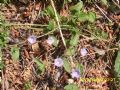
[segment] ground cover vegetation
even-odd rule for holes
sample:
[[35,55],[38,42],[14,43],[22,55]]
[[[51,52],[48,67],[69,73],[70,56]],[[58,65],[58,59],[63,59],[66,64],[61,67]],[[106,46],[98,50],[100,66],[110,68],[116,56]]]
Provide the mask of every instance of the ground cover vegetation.
[[120,0],[0,0],[0,89],[3,90],[119,90],[120,88],[120,26]]

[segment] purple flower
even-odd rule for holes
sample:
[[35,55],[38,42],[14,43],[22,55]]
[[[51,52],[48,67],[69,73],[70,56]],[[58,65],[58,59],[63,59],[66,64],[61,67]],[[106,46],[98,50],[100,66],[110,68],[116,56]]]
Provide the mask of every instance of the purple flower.
[[88,53],[86,49],[87,48],[82,48],[80,51],[81,55],[84,56]]
[[80,74],[79,70],[75,69],[73,69],[71,73],[72,78],[79,78],[80,76]]
[[32,35],[27,38],[29,39],[27,39],[30,44],[32,44],[36,43],[36,36]]
[[60,58],[56,58],[54,61],[54,65],[58,67],[62,67],[63,65],[63,60]]
[[52,45],[54,42],[55,41],[53,37],[51,36],[49,36],[47,40],[47,43],[50,45]]

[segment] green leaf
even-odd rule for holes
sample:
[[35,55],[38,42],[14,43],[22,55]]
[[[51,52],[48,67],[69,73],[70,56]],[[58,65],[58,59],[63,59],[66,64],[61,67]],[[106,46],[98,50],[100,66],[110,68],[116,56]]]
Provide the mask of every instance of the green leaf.
[[4,65],[4,61],[3,63],[2,58],[1,47],[0,49],[0,70],[3,69]]
[[107,5],[108,1],[107,3],[107,0],[101,0],[101,2],[105,5]]
[[66,59],[64,59],[63,62],[64,62],[63,66],[66,71],[70,73],[71,71],[71,66],[70,62]]
[[108,38],[108,34],[102,30],[98,28],[96,26],[92,27],[95,29],[92,29],[91,27],[92,33],[91,37],[94,38],[99,39],[103,39],[107,40]]
[[70,25],[74,27],[75,25],[76,27],[76,19],[73,18],[72,17],[68,23]]
[[72,56],[75,52],[75,48],[74,47],[70,47],[65,51],[65,55],[68,56]]
[[76,67],[77,71],[78,69],[81,75],[83,72],[83,66],[81,64],[77,63]]
[[41,62],[43,61],[41,61],[37,58],[34,58],[34,60],[38,67],[38,70],[42,72],[43,74],[45,70],[45,65]]
[[[1,31],[0,36],[0,47],[1,47],[5,46],[7,39],[6,40],[7,34],[7,32],[5,31]],[[3,28],[3,30],[4,30],[4,29]]]
[[15,46],[11,48],[11,53],[13,61],[14,60],[19,60],[19,54],[20,56],[19,48],[16,46]]
[[84,12],[83,11],[79,12],[78,16],[79,14],[78,19],[80,21],[87,21],[88,19],[88,15]]
[[0,70],[4,68],[4,63],[2,62],[0,62]]
[[79,2],[75,5],[70,8],[71,11],[80,11],[81,10],[83,6],[83,2],[81,1]]
[[80,90],[78,86],[75,84],[68,84],[70,85],[66,85],[64,88],[64,90]]
[[70,45],[72,46],[76,46],[78,43],[80,34],[78,33],[80,32],[76,32],[79,30],[76,29],[75,35],[73,34],[70,40]]
[[50,20],[47,28],[49,31],[54,30],[55,26],[55,24],[54,20]]
[[55,17],[54,11],[52,7],[53,6],[48,6],[45,10],[46,14],[53,18]]
[[2,60],[2,52],[0,47],[0,70],[3,69],[4,65],[4,62]]
[[30,90],[31,86],[32,86],[31,82],[29,82],[27,81],[24,85],[23,90]]
[[96,18],[96,14],[93,12],[88,12],[87,16],[88,14],[88,21],[93,22],[94,22]]
[[119,76],[120,74],[120,51],[118,51],[117,56],[115,60],[114,70],[117,76]]

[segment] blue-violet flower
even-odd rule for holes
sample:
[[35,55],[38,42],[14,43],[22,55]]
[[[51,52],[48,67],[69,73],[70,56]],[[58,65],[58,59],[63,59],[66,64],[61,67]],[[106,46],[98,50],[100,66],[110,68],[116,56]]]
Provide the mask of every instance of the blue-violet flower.
[[58,67],[62,67],[63,65],[63,60],[60,58],[56,58],[54,61],[54,65]]
[[36,43],[36,36],[32,35],[27,38],[29,39],[27,39],[30,44],[32,44]]

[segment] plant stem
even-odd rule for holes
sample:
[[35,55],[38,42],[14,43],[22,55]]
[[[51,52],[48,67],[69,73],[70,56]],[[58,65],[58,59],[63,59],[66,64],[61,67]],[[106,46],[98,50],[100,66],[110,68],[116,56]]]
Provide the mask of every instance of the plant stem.
[[66,49],[66,45],[65,40],[63,36],[62,30],[60,24],[59,18],[58,17],[57,12],[55,8],[55,6],[53,0],[50,0],[52,6],[54,11],[57,24],[59,30],[63,43]]
[[[18,23],[19,24],[13,23],[9,23],[11,24],[3,24],[6,26],[38,26],[45,27],[49,25],[36,24],[30,24],[26,23],[28,24],[24,24]],[[63,27],[69,27],[69,25],[60,25]]]
[[111,22],[113,21],[109,18],[108,17],[105,13],[106,12],[102,9],[95,3],[95,5],[105,17],[109,22]]

